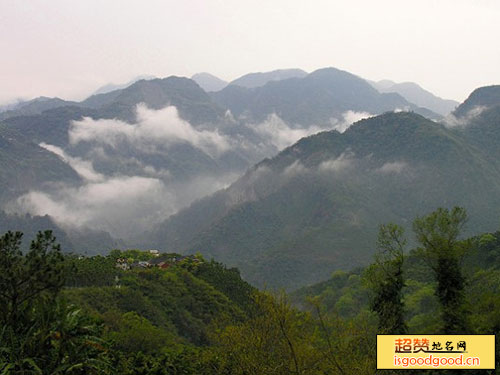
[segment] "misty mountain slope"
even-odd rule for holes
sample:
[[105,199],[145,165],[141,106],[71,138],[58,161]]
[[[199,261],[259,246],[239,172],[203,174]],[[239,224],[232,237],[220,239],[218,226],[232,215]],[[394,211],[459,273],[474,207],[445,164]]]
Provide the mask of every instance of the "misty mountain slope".
[[49,216],[43,216],[33,217],[29,215],[10,215],[0,210],[0,230],[4,233],[9,230],[14,231],[19,231],[23,233],[23,241],[22,243],[24,251],[28,250],[31,240],[35,239],[38,231],[51,230],[56,237],[62,248],[67,249],[71,249],[73,246],[65,232],[55,224]]
[[[253,88],[263,86],[269,82],[274,81],[278,81],[287,79],[292,78],[304,78],[308,73],[300,69],[280,69],[275,71],[265,72],[249,73],[242,76],[228,83],[228,85],[234,85],[247,88]],[[220,91],[218,90],[211,90],[214,91]]]
[[22,251],[28,251],[31,240],[36,239],[36,234],[40,231],[51,230],[59,243],[63,252],[70,253],[76,253],[90,255],[100,254],[107,251],[124,246],[124,243],[111,238],[109,234],[103,231],[84,229],[78,231],[63,229],[48,215],[39,216],[8,214],[0,210],[0,230],[2,234],[8,231],[19,231],[23,233]]
[[[77,157],[84,157],[89,149],[88,145],[71,145],[69,138],[72,122],[81,122],[85,118],[93,119],[97,127],[100,119],[116,119],[132,123],[137,121],[137,105],[143,103],[150,109],[159,110],[168,105],[175,105],[180,118],[189,121],[194,126],[201,127],[201,132],[206,129],[213,130],[217,128],[227,129],[227,132],[245,138],[254,143],[258,141],[251,130],[240,128],[231,129],[232,125],[224,116],[224,110],[218,107],[204,91],[194,82],[185,78],[170,77],[162,80],[141,80],[124,89],[94,96],[76,106],[67,106],[46,111],[36,116],[21,116],[11,118],[5,121],[7,126],[25,135],[37,143],[44,143],[63,148],[71,155]],[[170,168],[183,175],[190,175],[190,169],[195,171],[204,170],[209,174],[216,169],[224,169],[241,170],[265,156],[262,151],[252,150],[232,154],[217,162],[203,151],[186,142],[176,145],[176,150],[169,155],[151,156],[151,151],[146,150],[139,154],[131,153],[131,149],[122,143],[120,148],[107,147],[108,154],[113,154],[114,163],[109,158],[96,162],[96,169],[107,174],[113,168],[118,172],[131,166],[125,161],[132,157],[140,159],[147,158],[155,168]],[[169,126],[167,120],[164,126]]]
[[456,133],[466,138],[472,144],[485,151],[489,160],[493,163],[499,164],[500,162],[500,131],[500,86],[488,86],[476,89],[453,113],[446,117],[444,123],[454,129]]
[[181,117],[193,124],[197,125],[203,123],[212,123],[221,119],[224,115],[224,110],[218,107],[203,90],[194,81],[187,78],[171,76],[163,79],[140,80],[125,88],[107,93],[91,96],[79,104],[84,107],[97,108],[109,117],[115,117],[126,120],[133,120],[135,106],[140,103],[145,103],[150,109],[161,109],[168,105],[175,106],[178,110]]
[[[55,186],[31,183],[8,186],[13,212],[38,216],[48,214],[68,231],[72,225],[75,233],[84,228],[104,230],[117,238],[132,238],[193,201],[226,186],[250,165],[277,151],[275,144],[266,141],[253,129],[235,121],[220,107],[193,81],[186,78],[171,77],[159,80],[139,81],[124,89],[92,97],[96,108],[87,108],[81,103],[47,110],[38,115],[13,117],[5,120],[5,126],[15,141],[23,137],[32,141],[34,147],[51,156],[55,164],[43,168],[53,174],[51,180],[60,182]],[[60,164],[69,170],[78,182],[69,181],[60,169]],[[21,171],[16,169],[15,174],[23,175]]]
[[0,124],[0,202],[4,204],[21,194],[28,192],[30,189],[39,188],[57,183],[64,183],[75,184],[80,182],[80,178],[76,172],[58,157],[52,153],[40,147],[23,136]]
[[98,112],[92,109],[86,108],[82,108],[78,106],[65,106],[47,110],[40,114],[27,116],[18,116],[7,119],[3,121],[7,128],[11,129],[29,139],[36,144],[42,142],[62,147],[66,146],[69,142],[68,133],[71,121],[83,119],[83,117],[98,118],[99,116]]
[[197,203],[170,218],[155,233],[158,248],[187,252],[198,251],[240,268],[244,277],[257,285],[293,288],[326,278],[335,269],[352,267],[367,263],[371,258],[378,225],[390,221],[409,224],[416,215],[424,214],[440,206],[462,205],[466,207],[473,218],[469,228],[471,232],[496,228],[500,214],[500,170],[490,163],[481,150],[468,144],[461,136],[416,114],[403,112],[386,114],[358,122],[342,134],[335,131],[321,133],[301,140],[272,159],[263,161],[227,189]]
[[259,122],[264,121],[270,114],[275,114],[292,126],[298,127],[308,125],[328,126],[342,118],[343,114],[347,111],[367,112],[373,114],[379,114],[387,111],[408,109],[419,112],[428,117],[440,117],[425,109],[420,109],[397,94],[381,94],[364,80],[347,72],[332,68],[325,68],[313,72],[302,78],[292,78],[279,81],[271,81],[263,86],[251,89],[230,85],[224,89],[211,95],[218,104],[229,109],[235,117],[241,117],[250,121]]
[[470,113],[470,111],[478,108],[485,107],[489,107],[497,105],[500,103],[500,85],[492,85],[490,86],[481,87],[473,91],[465,101],[459,106],[456,109],[453,113],[457,118],[463,117]]
[[387,80],[376,82],[367,81],[371,84],[381,93],[389,93],[393,92],[401,95],[408,101],[421,107],[426,108],[441,115],[445,116],[454,110],[459,104],[459,103],[453,100],[443,99],[422,88],[418,84],[411,82],[397,83]]
[[483,110],[480,114],[469,120],[467,122],[463,127],[458,127],[456,131],[466,137],[469,142],[479,148],[484,150],[491,162],[500,165],[500,104]]
[[195,74],[190,78],[194,81],[205,91],[207,92],[220,91],[229,84],[225,81],[211,74],[205,72]]
[[165,79],[145,80],[138,81],[127,88],[93,96],[82,102],[72,106],[66,106],[48,110],[34,116],[17,116],[4,121],[7,126],[18,131],[36,142],[43,142],[61,147],[68,145],[69,141],[68,135],[70,127],[72,121],[79,121],[86,117],[93,119],[116,119],[132,123],[136,121],[137,105],[142,104],[151,109],[156,110],[162,109],[168,105],[172,105],[177,108],[179,117],[195,125],[216,123],[221,124],[225,123],[224,110],[218,107],[204,91],[194,82],[186,78],[170,77]]

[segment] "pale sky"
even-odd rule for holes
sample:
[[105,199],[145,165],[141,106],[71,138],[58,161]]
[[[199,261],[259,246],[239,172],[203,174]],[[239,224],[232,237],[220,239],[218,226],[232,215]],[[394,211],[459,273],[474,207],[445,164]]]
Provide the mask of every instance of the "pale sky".
[[137,75],[147,74],[162,77],[176,75],[189,77],[195,73],[205,71],[230,81],[246,73],[284,68],[300,68],[310,72],[319,68],[333,66],[372,80],[413,81],[442,97],[463,101],[475,87],[500,83],[500,1],[493,0],[193,0],[0,0],[0,104],[19,97],[56,96],[79,101],[104,84],[125,82]]

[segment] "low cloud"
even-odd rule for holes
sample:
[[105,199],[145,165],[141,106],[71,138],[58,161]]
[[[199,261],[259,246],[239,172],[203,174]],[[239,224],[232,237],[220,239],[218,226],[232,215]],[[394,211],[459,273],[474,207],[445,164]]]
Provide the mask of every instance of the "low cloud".
[[463,127],[467,126],[470,122],[480,115],[488,107],[482,106],[475,106],[470,110],[463,116],[457,117],[452,113],[446,116],[442,121],[443,124],[448,127]]
[[298,160],[297,160],[293,162],[293,163],[286,167],[282,173],[284,177],[293,177],[297,175],[305,173],[307,170],[302,163]]
[[319,164],[318,169],[321,172],[338,172],[344,170],[352,165],[353,160],[352,159],[352,154],[347,152],[343,152],[338,158],[334,159],[327,160]]
[[72,121],[69,132],[69,141],[73,145],[83,142],[90,142],[117,147],[124,141],[145,149],[158,146],[162,147],[166,144],[177,142],[187,142],[200,149],[211,156],[215,157],[230,149],[230,145],[226,137],[215,131],[196,129],[187,122],[179,117],[177,109],[171,106],[158,110],[149,109],[143,103],[136,106],[136,123],[131,124],[115,119],[100,119],[96,120],[86,117],[79,121]]
[[396,162],[388,162],[382,165],[382,167],[378,168],[376,171],[383,174],[399,174],[401,173],[408,168],[408,164],[405,162],[398,161]]
[[118,177],[99,182],[92,182],[79,187],[65,187],[54,189],[50,192],[33,191],[19,198],[15,204],[15,211],[41,215],[50,214],[62,227],[88,227],[107,231],[118,237],[126,237],[131,233],[138,233],[143,231],[153,224],[173,213],[176,208],[171,202],[175,202],[174,197],[167,190],[161,181],[157,179],[133,176],[135,177]]
[[83,179],[90,181],[102,181],[105,179],[104,175],[97,172],[94,169],[91,161],[87,161],[77,157],[72,157],[66,154],[63,149],[56,146],[44,143],[40,143],[39,146],[55,154],[61,158],[65,162],[71,166]]
[[295,143],[300,139],[323,131],[336,130],[342,133],[350,127],[354,123],[363,119],[374,116],[367,112],[357,112],[350,110],[343,113],[341,119],[331,119],[329,126],[321,126],[313,125],[306,127],[291,127],[276,114],[270,114],[265,121],[252,127],[257,131],[257,133],[269,141],[277,148],[281,150]]
[[97,182],[90,182],[78,187],[60,186],[54,186],[48,191],[33,191],[20,197],[6,208],[8,212],[27,213],[34,215],[50,215],[62,228],[90,228],[106,231],[118,238],[129,239],[151,228],[193,201],[228,186],[236,178],[235,175],[204,177],[199,176],[184,184],[169,186],[165,185],[161,179],[135,176],[125,176],[113,177]]
[[277,115],[272,113],[264,122],[256,125],[254,127],[258,134],[267,139],[276,147],[281,150],[295,143],[300,139],[328,129],[322,128],[314,125],[307,128],[292,128]]
[[373,115],[367,112],[357,112],[350,110],[343,113],[341,120],[335,119],[331,120],[334,129],[341,133],[345,132],[352,124],[361,120],[372,117]]
[[[216,131],[197,129],[178,117],[177,110],[172,106],[157,111],[138,105],[137,110],[137,120],[134,125],[117,120],[95,120],[88,118],[71,122],[68,134],[70,142],[68,150],[86,150],[82,156],[76,157],[60,147],[44,143],[39,146],[57,155],[81,176],[83,181],[80,186],[54,184],[41,191],[32,191],[20,197],[6,208],[9,212],[28,213],[35,215],[50,215],[61,226],[67,228],[88,228],[104,230],[116,237],[127,239],[145,231],[196,200],[227,186],[237,178],[235,173],[200,173],[176,179],[161,163],[171,150],[166,145],[176,142],[187,142],[213,156],[225,152],[229,146],[228,140]],[[86,143],[84,148],[76,148],[80,143]],[[94,166],[103,168],[97,171]]]
[[410,110],[410,108],[408,107],[401,108],[397,107],[399,108],[395,108],[393,112],[395,113],[406,112]]

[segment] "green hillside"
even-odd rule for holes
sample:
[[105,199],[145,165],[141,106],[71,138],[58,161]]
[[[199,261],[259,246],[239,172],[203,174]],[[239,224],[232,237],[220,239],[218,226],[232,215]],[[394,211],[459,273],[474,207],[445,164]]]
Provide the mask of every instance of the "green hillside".
[[[471,323],[482,333],[486,334],[498,328],[498,315],[497,311],[500,301],[498,297],[500,270],[500,232],[482,234],[471,239],[474,244],[461,263],[461,268],[467,281],[465,297],[468,310],[473,316]],[[370,309],[370,300],[374,297],[368,281],[369,267],[346,271],[335,271],[328,280],[300,289],[290,294],[295,305],[305,309],[310,307],[308,302],[311,298],[320,300],[326,311],[331,314],[338,314],[344,318],[352,318],[360,314],[367,313]],[[439,302],[435,292],[436,284],[431,270],[420,252],[416,249],[412,249],[405,258],[403,271],[405,279],[405,285],[403,297],[406,305],[406,311],[405,318],[410,332],[438,331],[440,323],[439,318]]]
[[[383,312],[373,301],[388,307],[392,301],[380,290],[387,291],[387,281],[381,278],[393,260],[389,257],[381,257],[383,250],[397,245],[393,237],[387,242],[378,241],[379,257],[368,267],[350,271],[338,270],[326,281],[298,290],[290,295],[258,291],[242,280],[238,271],[213,261],[208,262],[199,255],[182,257],[178,254],[131,250],[115,250],[105,257],[62,256],[50,232],[38,234],[27,255],[18,254],[19,236],[9,232],[0,238],[1,331],[0,370],[7,374],[23,373],[112,374],[258,375],[263,374],[286,375],[296,373],[307,375],[334,374],[363,375],[374,374],[376,366],[376,333],[402,333],[384,330]],[[465,324],[461,334],[497,334],[496,366],[498,362],[500,259],[500,232],[488,233],[465,239],[461,231],[446,230],[452,221],[426,227],[433,236],[448,233],[449,253],[420,246],[402,257],[402,279],[400,301],[404,331],[409,334],[448,333],[443,301],[447,293],[439,293],[439,284],[449,292],[458,290],[456,280],[440,279],[432,265],[434,255],[460,259],[456,266],[459,278],[464,280],[454,306],[463,312],[452,318]],[[450,211],[441,209],[415,220],[426,221],[435,214],[448,215]]]
[[469,143],[463,135],[413,113],[386,113],[386,114],[358,122],[341,135],[335,131],[322,133],[301,140],[272,159],[261,162],[227,189],[197,203],[166,221],[154,233],[155,247],[184,252],[197,251],[239,268],[246,279],[258,286],[284,287],[291,289],[324,279],[335,269],[347,269],[367,263],[373,254],[373,243],[378,225],[389,220],[408,224],[412,218],[441,206],[462,205],[472,214],[468,233],[477,233],[483,230],[494,230],[498,226],[500,195],[500,172],[498,164],[492,162],[484,150]]

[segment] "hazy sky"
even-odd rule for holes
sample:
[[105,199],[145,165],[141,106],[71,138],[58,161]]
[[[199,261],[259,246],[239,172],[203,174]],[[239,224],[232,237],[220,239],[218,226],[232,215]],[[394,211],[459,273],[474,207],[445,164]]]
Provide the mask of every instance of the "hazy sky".
[[108,82],[122,83],[138,75],[149,74],[161,77],[172,75],[190,76],[204,70],[228,81],[248,72],[297,67],[310,72],[318,68],[331,66],[346,70],[365,78],[377,80],[386,78],[398,81],[414,81],[438,95],[462,101],[476,87],[500,82],[500,1],[496,0],[269,0],[157,0],[0,0],[0,103],[19,97],[57,96],[69,99],[81,99]]

